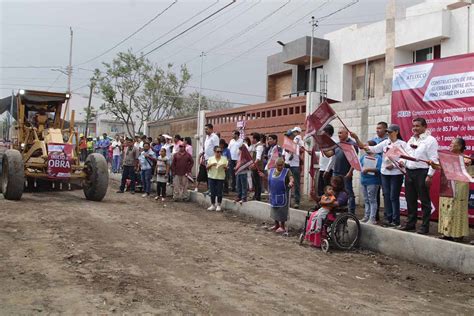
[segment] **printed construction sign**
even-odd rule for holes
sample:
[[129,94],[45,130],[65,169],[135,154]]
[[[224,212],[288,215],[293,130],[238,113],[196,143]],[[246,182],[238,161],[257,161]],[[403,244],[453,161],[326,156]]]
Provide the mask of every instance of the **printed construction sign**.
[[71,173],[72,158],[73,148],[74,148],[72,144],[62,144],[48,143],[48,166],[47,170],[48,174],[48,178],[55,179],[66,179],[70,177]]
[[[433,60],[421,63],[396,67],[394,71],[392,93],[392,123],[400,124],[402,137],[407,140],[411,137],[412,123],[413,118],[421,117],[426,119],[431,133],[437,140],[441,151],[448,151],[451,141],[457,137],[463,137],[467,145],[466,155],[472,155],[474,147],[474,53]],[[440,172],[436,172],[430,194],[434,208],[431,218],[436,219],[439,201],[440,185]],[[469,213],[470,223],[474,225],[474,187],[471,183],[469,201]],[[401,205],[407,205],[402,197]]]

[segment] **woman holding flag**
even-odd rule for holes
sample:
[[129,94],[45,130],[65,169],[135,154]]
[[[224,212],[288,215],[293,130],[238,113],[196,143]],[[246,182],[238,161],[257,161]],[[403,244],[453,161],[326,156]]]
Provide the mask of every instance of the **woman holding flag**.
[[[469,236],[468,206],[469,196],[469,182],[451,181],[447,179],[444,171],[442,171],[441,182],[442,187],[449,190],[441,190],[439,204],[438,232],[441,234],[441,239],[461,242],[463,238]],[[450,152],[456,155],[463,155],[463,153],[466,148],[466,144],[463,138],[455,138],[450,145]],[[441,164],[432,163],[431,166],[436,169],[441,169],[442,161],[440,157]],[[464,163],[467,165],[472,165],[472,160],[468,159],[464,159]]]
[[377,154],[383,153],[381,173],[382,188],[384,199],[384,214],[385,220],[383,226],[392,227],[400,226],[400,194],[404,176],[404,169],[399,166],[397,160],[390,156],[389,151],[394,147],[403,148],[407,145],[403,140],[400,134],[400,127],[395,124],[391,124],[387,130],[389,137],[385,140],[374,146],[369,146],[363,143],[362,143],[357,134],[351,132],[351,136],[355,139],[358,145],[361,149],[365,149]]

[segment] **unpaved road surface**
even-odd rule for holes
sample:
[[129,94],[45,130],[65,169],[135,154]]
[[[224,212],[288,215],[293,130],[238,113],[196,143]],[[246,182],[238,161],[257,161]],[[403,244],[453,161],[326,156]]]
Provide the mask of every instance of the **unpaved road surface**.
[[261,223],[227,214],[208,212],[193,204],[167,202],[165,208],[162,203],[127,194],[115,194],[113,186],[102,203],[87,202],[80,191],[25,193],[21,202],[7,201],[0,197],[0,315],[48,313],[57,314],[206,314],[223,315],[246,314],[286,314],[297,315],[320,314],[453,314],[474,315],[474,282],[472,277],[405,262],[363,251],[347,253],[339,252],[324,254],[315,248],[298,246],[296,237],[283,238],[261,228]]

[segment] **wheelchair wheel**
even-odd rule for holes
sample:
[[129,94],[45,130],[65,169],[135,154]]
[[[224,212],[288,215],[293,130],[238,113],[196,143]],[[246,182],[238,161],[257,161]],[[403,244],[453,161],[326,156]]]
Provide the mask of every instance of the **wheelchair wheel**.
[[305,233],[303,231],[299,236],[299,244],[302,245],[304,241],[305,237]]
[[321,250],[325,253],[329,252],[330,246],[329,241],[326,239],[322,239],[321,242]]
[[360,225],[359,221],[355,215],[349,213],[345,213],[338,216],[331,226],[331,240],[335,243],[336,247],[342,250],[351,250],[355,246],[356,246],[360,238]]

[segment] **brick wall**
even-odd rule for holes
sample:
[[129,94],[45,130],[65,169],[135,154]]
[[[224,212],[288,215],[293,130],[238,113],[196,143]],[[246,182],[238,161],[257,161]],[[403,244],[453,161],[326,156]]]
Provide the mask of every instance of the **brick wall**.
[[277,134],[282,140],[282,134],[288,130],[296,126],[301,126],[304,130],[304,126],[306,107],[306,97],[297,97],[295,98],[290,98],[228,110],[206,113],[206,122],[214,124],[214,130],[220,133],[221,137],[229,141],[232,136],[232,132],[236,129],[238,121],[246,121],[245,133],[248,135],[253,132],[257,132],[265,134]]

